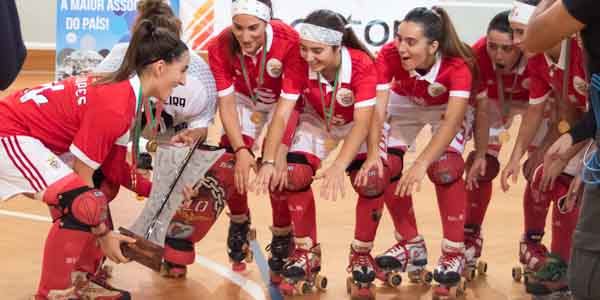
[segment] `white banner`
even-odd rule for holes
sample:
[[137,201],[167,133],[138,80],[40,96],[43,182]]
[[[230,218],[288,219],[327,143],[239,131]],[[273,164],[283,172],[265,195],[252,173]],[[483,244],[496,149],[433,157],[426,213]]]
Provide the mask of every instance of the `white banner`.
[[[318,0],[304,0],[300,1],[280,0],[273,0],[274,16],[293,26],[315,9],[329,9],[340,13],[351,20],[352,25],[359,38],[365,42],[373,51],[392,39],[399,20],[403,19],[407,12],[416,7],[423,6],[430,6],[438,2],[437,0],[407,0],[385,1],[385,5],[373,5],[378,1],[368,0],[332,0],[328,1]],[[184,24],[184,39],[195,49],[203,49],[210,36],[217,34],[231,24],[231,0],[181,0],[180,4],[181,8],[180,15]]]

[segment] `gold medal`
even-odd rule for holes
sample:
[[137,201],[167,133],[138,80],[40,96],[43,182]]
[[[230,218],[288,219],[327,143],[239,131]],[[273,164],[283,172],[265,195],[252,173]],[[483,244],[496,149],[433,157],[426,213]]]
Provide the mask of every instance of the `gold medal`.
[[337,147],[337,143],[334,139],[330,138],[326,138],[324,142],[324,146],[327,151],[330,152]]
[[263,120],[264,119],[263,114],[263,113],[255,111],[254,111],[251,116],[250,119],[252,122],[253,123],[256,125],[260,124]]
[[155,153],[157,151],[158,143],[155,139],[154,139],[147,142],[146,147],[147,152],[151,153]]
[[500,144],[505,144],[510,141],[511,136],[510,135],[508,132],[509,131],[502,131],[504,132],[500,133],[499,138]]
[[145,197],[141,195],[137,194],[136,195],[136,200],[142,202],[140,201],[144,201],[145,199]]
[[568,132],[571,128],[569,123],[567,121],[563,120],[564,121],[560,121],[558,125],[558,129],[559,133],[564,134]]

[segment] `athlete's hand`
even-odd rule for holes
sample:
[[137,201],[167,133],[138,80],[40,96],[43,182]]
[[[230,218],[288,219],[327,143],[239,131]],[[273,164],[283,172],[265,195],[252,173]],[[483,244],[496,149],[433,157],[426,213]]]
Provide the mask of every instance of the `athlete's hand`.
[[377,171],[379,178],[384,178],[384,168],[383,163],[380,157],[377,156],[372,158],[368,158],[361,167],[354,180],[354,185],[358,187],[362,187],[367,185],[368,179],[368,172],[374,169]]
[[[105,256],[115,263],[125,263],[130,261],[122,253],[120,247],[121,243],[134,243],[137,241],[130,237],[111,231],[108,232],[108,233],[101,237],[97,239],[101,249]],[[103,223],[99,226],[105,226]]]
[[247,193],[248,189],[249,178],[251,169],[256,172],[256,161],[248,149],[243,149],[238,151],[235,156],[236,158],[234,170],[234,180],[237,192],[243,194]]
[[192,146],[195,144],[196,140],[200,139],[204,140],[206,137],[207,128],[190,128],[181,131],[171,138],[170,143],[173,144],[184,144],[188,146]]
[[273,164],[263,164],[260,168],[254,181],[251,187],[250,186],[251,190],[259,195],[267,194],[269,190],[270,184],[272,182],[276,175],[277,170]]
[[419,192],[421,183],[427,171],[428,164],[419,160],[415,160],[412,165],[406,174],[403,174],[397,187],[394,194],[401,197],[405,197],[411,195],[414,191]]
[[545,149],[538,148],[530,154],[524,164],[523,169],[523,174],[527,181],[532,182],[534,173],[537,168],[538,167],[543,164],[544,160],[544,155]]
[[479,188],[479,177],[485,175],[487,164],[487,160],[485,156],[476,155],[475,159],[474,159],[472,164],[469,166],[467,170],[466,187],[469,191],[474,189]]
[[288,177],[287,151],[278,151],[280,152],[277,156],[275,163],[275,176],[270,183],[270,191],[277,191],[281,192],[287,187]]
[[556,205],[561,213],[568,213],[572,211],[578,204],[583,195],[583,182],[581,176],[581,172],[577,172],[577,175],[573,179],[570,185],[567,193],[564,197],[560,198]]
[[316,175],[313,178],[313,180],[322,180],[321,187],[320,196],[326,200],[336,201],[339,194],[343,200],[345,197],[345,169],[336,162],[335,162],[325,170],[321,169],[318,170]]
[[568,160],[558,157],[560,158],[554,159],[548,158],[548,161],[545,160],[543,166],[543,174],[542,181],[540,187],[541,191],[544,192],[551,190],[554,188],[555,181],[560,175],[568,164],[569,162]]
[[516,184],[517,182],[519,172],[520,162],[517,160],[511,160],[502,171],[501,176],[501,187],[504,192],[507,192],[510,188],[509,182],[509,178],[513,179],[512,180],[512,184]]

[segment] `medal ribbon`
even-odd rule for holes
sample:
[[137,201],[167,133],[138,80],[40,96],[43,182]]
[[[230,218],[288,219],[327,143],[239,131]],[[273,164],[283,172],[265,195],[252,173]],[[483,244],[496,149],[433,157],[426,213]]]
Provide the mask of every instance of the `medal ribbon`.
[[[252,88],[248,74],[247,68],[245,64],[245,60],[242,54],[238,55],[240,62],[244,79],[252,100],[255,105],[257,100],[257,96],[254,92]],[[262,54],[259,73],[258,88],[262,87],[264,80],[264,74],[266,62],[267,49],[266,41],[264,46],[263,44],[263,49]]]
[[322,74],[318,73],[318,80],[319,92],[323,109],[323,115],[326,121],[326,127],[328,131],[330,131],[331,123],[332,118],[335,112],[335,100],[337,93],[339,85],[339,76],[341,65],[337,69],[336,73],[333,90],[330,102],[329,111],[327,111],[324,94],[323,95],[321,80],[321,75]]

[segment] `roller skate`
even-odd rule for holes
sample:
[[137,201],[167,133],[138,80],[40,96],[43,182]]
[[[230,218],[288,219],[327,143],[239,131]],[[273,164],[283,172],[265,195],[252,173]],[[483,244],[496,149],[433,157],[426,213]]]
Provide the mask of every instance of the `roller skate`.
[[316,245],[311,248],[312,243],[310,240],[306,241],[300,241],[306,239],[295,239],[296,246],[292,255],[284,266],[281,274],[282,280],[279,286],[282,293],[289,296],[302,295],[308,294],[316,289],[322,291],[326,289],[327,283],[327,278],[318,274],[321,272],[321,252],[320,245]]
[[442,242],[442,254],[434,271],[433,277],[438,284],[434,287],[432,297],[434,299],[456,299],[465,295],[466,291],[466,281],[464,277],[464,268],[465,264],[464,249],[463,243],[456,243],[444,239]]
[[466,279],[469,281],[473,280],[477,275],[482,276],[487,273],[487,262],[480,260],[483,242],[483,238],[481,236],[480,227],[476,225],[466,225],[464,230],[465,234],[465,253],[466,265],[465,269]]
[[113,287],[102,278],[98,278],[87,273],[76,271],[71,274],[72,286],[64,290],[50,290],[47,296],[36,295],[32,298],[35,300],[54,300],[75,299],[98,300],[130,300],[131,298],[130,293]]
[[561,299],[564,297],[568,297],[569,292],[567,280],[567,264],[559,255],[550,253],[546,257],[544,264],[534,273],[530,276],[526,286],[526,292],[532,295],[534,299]]
[[187,273],[187,268],[185,265],[181,265],[169,262],[170,261],[163,260],[161,267],[160,274],[163,277],[167,278],[178,279],[185,278]]
[[[372,243],[367,243],[354,240],[350,248],[349,263],[347,271],[350,275],[346,281],[347,292],[351,297],[353,299],[375,299],[376,290],[373,281],[377,278],[384,281],[386,280],[385,275],[379,271],[370,252],[372,248]],[[401,278],[398,274],[397,281],[394,282],[394,286],[399,286],[401,282]]]
[[293,250],[294,245],[291,227],[283,228],[272,227],[271,230],[273,234],[271,243],[266,247],[266,251],[270,253],[270,256],[268,260],[270,271],[270,279],[272,284],[280,284],[282,280],[281,275],[284,266]]
[[519,258],[521,265],[513,268],[512,273],[513,280],[520,283],[522,279],[524,283],[527,287],[530,277],[536,272],[545,264],[546,256],[548,252],[547,248],[542,243],[543,233],[537,233],[531,232],[525,234],[520,242],[519,251]]
[[244,215],[231,215],[230,218],[231,218],[229,228],[227,240],[228,251],[228,255],[232,264],[233,271],[238,272],[243,272],[246,268],[246,263],[251,263],[253,260],[253,253],[250,248],[250,241],[256,239],[256,233],[254,229],[250,228],[250,221],[248,216]]
[[393,283],[400,280],[394,278],[401,275],[400,273],[406,272],[411,283],[426,285],[430,284],[433,278],[432,273],[426,269],[427,262],[427,251],[423,237],[419,235],[410,240],[402,240],[382,254],[376,257],[375,260],[378,267],[388,280],[384,281],[391,286],[398,286]]

